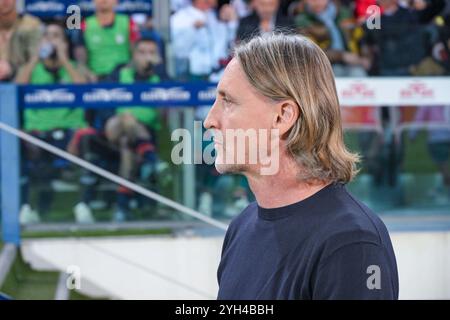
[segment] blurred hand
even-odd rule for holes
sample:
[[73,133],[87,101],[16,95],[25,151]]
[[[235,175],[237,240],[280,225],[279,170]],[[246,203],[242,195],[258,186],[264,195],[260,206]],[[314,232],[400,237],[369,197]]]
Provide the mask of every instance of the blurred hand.
[[41,50],[47,43],[47,41],[43,39],[41,39],[38,46],[37,45],[34,53],[31,57],[29,62],[33,64],[37,64],[39,62],[40,58],[40,54]]
[[87,81],[91,83],[95,83],[98,82],[98,77],[84,65],[79,63],[78,62],[77,67],[78,71],[85,77]]
[[361,62],[361,60],[359,56],[353,53],[349,52],[344,52],[342,58],[344,63],[351,65],[359,65]]
[[197,29],[201,28],[205,26],[205,21],[201,20],[198,20],[194,22],[194,27]]
[[88,72],[87,71],[85,75],[87,78],[88,82],[94,83],[98,82],[98,76],[93,73],[89,71]]
[[69,61],[69,59],[67,51],[67,45],[64,41],[60,40],[57,40],[52,43],[54,45],[57,55],[58,59],[63,63]]
[[344,52],[342,58],[344,63],[345,63],[349,65],[353,65],[362,66],[365,70],[369,70],[371,66],[371,62],[369,58],[365,57],[362,57],[356,54],[349,52]]

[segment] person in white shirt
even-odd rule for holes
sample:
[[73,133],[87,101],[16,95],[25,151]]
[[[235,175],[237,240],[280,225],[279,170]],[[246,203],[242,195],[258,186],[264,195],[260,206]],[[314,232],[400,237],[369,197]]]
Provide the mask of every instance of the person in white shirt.
[[192,0],[170,0],[170,2],[171,12],[173,13],[177,11],[190,5],[191,1]]
[[237,15],[233,7],[229,4],[223,5],[220,9],[218,16],[216,12],[217,4],[217,0],[193,0],[191,5],[177,11],[171,18],[171,27],[172,49],[175,60],[176,77],[179,79],[187,75],[189,79],[207,79],[208,75],[219,67],[219,63],[221,59],[225,59],[229,56],[230,48],[234,41],[238,24],[237,19]]

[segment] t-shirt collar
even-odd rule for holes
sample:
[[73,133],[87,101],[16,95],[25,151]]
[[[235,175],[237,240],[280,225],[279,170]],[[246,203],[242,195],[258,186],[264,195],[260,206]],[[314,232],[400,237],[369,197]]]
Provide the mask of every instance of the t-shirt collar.
[[343,183],[335,182],[337,183],[332,183],[326,186],[307,198],[295,203],[280,207],[274,208],[264,208],[258,205],[258,218],[265,220],[276,220],[284,218],[298,212],[305,210],[309,210],[321,199],[327,196],[328,193],[335,189],[343,186]]

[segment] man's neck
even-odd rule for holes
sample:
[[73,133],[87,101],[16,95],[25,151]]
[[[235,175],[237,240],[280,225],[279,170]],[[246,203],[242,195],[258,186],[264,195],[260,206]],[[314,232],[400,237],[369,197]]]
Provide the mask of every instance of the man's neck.
[[98,12],[96,13],[96,17],[101,26],[105,26],[112,25],[114,21],[115,16],[115,12],[113,11],[104,11],[102,12]]
[[17,18],[17,12],[16,10],[12,10],[12,11],[4,15],[0,16],[0,31],[7,31],[12,28]]
[[283,164],[275,175],[256,175],[246,174],[250,188],[254,194],[258,205],[264,208],[276,208],[292,204],[303,200],[311,196],[329,184],[329,182],[316,181],[314,182],[305,182],[300,180],[298,176],[299,168],[293,159],[286,160],[280,161]]

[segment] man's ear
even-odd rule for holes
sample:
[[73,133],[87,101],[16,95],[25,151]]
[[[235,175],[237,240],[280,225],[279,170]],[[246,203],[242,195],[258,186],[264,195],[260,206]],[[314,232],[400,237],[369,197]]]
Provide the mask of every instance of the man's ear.
[[300,115],[300,111],[298,105],[294,101],[290,100],[286,100],[278,103],[277,102],[275,116],[274,118],[273,127],[279,130],[280,137],[286,133],[290,131],[290,130],[294,125],[298,119]]

